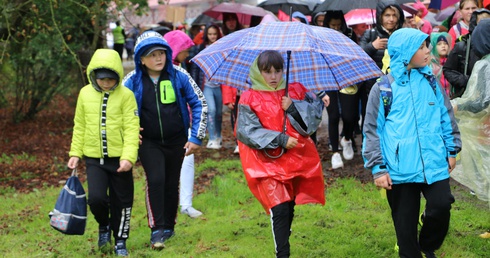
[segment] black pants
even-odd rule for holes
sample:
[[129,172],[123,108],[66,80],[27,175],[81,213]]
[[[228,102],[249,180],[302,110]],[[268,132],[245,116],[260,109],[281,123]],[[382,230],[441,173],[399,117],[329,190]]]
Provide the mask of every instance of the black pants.
[[[447,234],[449,228],[451,204],[455,201],[450,190],[449,179],[436,182],[430,185],[422,183],[394,184],[392,190],[387,191],[387,198],[392,211],[392,217],[396,233],[400,257],[415,258],[421,257],[421,250],[432,252],[440,248]],[[418,235],[418,223],[421,197],[419,193],[423,194],[426,200],[425,214],[422,228]]]
[[119,55],[122,61],[123,58],[124,44],[120,44],[114,43],[113,48],[116,52],[118,52]]
[[119,158],[105,158],[102,165],[101,160],[97,158],[86,158],[86,169],[88,184],[88,205],[96,220],[102,228],[109,225],[116,240],[125,239],[129,237],[131,213],[134,195],[134,188],[132,170],[118,173],[117,170],[119,166]]
[[[353,139],[354,126],[357,122],[358,112],[358,95],[356,94],[350,95],[341,93],[338,91],[328,91],[327,94],[330,98],[330,104],[327,108],[328,118],[328,131],[330,142],[333,152],[338,152],[339,148],[339,123],[341,116],[343,123],[343,130],[345,139],[349,140]],[[354,141],[351,142],[354,144]]]
[[290,249],[289,238],[291,231],[291,227],[294,216],[294,212],[295,202],[293,201],[282,203],[273,207],[270,212],[271,216],[272,230],[275,245],[276,257],[281,258],[290,256]]
[[185,152],[183,145],[175,145],[169,146],[154,142],[149,140],[143,139],[142,144],[139,149],[139,155],[143,167],[145,171],[147,187],[146,188],[146,199],[148,218],[148,225],[152,230],[161,229],[174,229],[177,213],[179,201],[179,187],[180,173]]

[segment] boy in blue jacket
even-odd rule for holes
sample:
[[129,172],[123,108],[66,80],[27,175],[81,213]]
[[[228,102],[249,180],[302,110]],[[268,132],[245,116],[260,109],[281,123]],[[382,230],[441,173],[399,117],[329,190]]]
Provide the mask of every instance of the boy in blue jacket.
[[[145,189],[148,218],[148,224],[151,229],[151,246],[155,249],[163,249],[165,241],[174,235],[174,229],[179,201],[179,181],[183,158],[194,153],[201,144],[206,132],[207,105],[203,94],[186,70],[172,63],[172,50],[165,39],[158,32],[148,31],[139,36],[136,42],[134,54],[135,69],[125,77],[123,84],[134,92],[138,106],[140,116],[141,138],[141,144],[139,150],[139,157],[145,172],[147,185]],[[192,127],[190,113],[189,108],[192,116]],[[187,135],[190,127],[190,135]]]
[[[448,98],[442,91],[429,67],[430,55],[428,35],[418,30],[404,28],[394,32],[388,40],[388,52],[391,59],[391,73],[374,85],[369,95],[364,126],[363,156],[366,168],[371,169],[376,186],[386,189],[388,202],[390,206],[399,248],[399,257],[435,257],[434,253],[443,243],[449,227],[451,205],[454,201],[449,184],[449,174],[456,165],[455,157],[461,149],[460,133],[454,118],[453,110]],[[421,199],[420,192],[425,196],[426,203],[422,227],[418,233],[418,224]]]

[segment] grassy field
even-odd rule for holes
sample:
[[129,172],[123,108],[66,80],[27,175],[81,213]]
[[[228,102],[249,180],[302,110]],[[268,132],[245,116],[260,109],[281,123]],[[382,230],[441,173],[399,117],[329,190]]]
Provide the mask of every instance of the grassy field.
[[[203,211],[204,215],[196,220],[179,214],[176,229],[176,235],[166,242],[166,248],[160,252],[151,250],[149,246],[150,231],[147,226],[143,192],[144,184],[141,168],[135,169],[135,197],[131,225],[131,234],[127,244],[131,257],[274,257],[274,248],[271,233],[270,220],[248,189],[238,160],[226,160],[220,161],[206,160],[196,168],[196,175],[212,169],[217,171],[217,175],[213,180],[207,191],[194,197],[194,206]],[[373,184],[362,184],[354,179],[339,179],[326,191],[326,206],[312,205],[297,206],[290,240],[292,253],[291,257],[398,257],[393,248],[396,241],[387,203],[382,194]],[[81,236],[65,236],[50,227],[48,213],[53,207],[62,186],[58,188],[48,188],[37,190],[29,194],[8,193],[0,196],[0,257],[104,257],[97,250],[97,225],[90,212],[85,235]],[[436,252],[438,257],[487,257],[490,252],[490,240],[477,237],[489,227],[488,205],[478,200],[465,189],[455,184],[453,190],[457,200],[453,206],[450,231],[442,248]]]

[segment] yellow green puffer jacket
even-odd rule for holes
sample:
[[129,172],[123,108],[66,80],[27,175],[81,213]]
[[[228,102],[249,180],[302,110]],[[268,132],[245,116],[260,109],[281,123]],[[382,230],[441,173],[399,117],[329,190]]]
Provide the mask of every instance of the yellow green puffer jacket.
[[[128,160],[134,164],[136,162],[139,144],[139,121],[138,110],[135,98],[133,92],[127,88],[122,86],[123,72],[123,67],[119,56],[116,51],[109,49],[99,49],[94,54],[87,68],[87,73],[90,83],[81,89],[78,97],[74,121],[74,127],[71,147],[69,156],[98,158],[111,157],[120,157],[120,160]],[[119,75],[118,83],[114,87],[108,91],[103,91],[97,84],[94,74],[94,70],[104,68],[111,69]],[[104,96],[107,98],[105,128],[102,121]],[[107,150],[105,156],[103,149],[103,133],[105,129],[106,134]]]

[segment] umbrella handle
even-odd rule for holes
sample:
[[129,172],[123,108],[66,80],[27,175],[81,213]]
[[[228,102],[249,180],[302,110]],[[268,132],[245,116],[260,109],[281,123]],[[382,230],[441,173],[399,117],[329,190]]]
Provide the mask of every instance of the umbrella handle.
[[284,154],[286,150],[285,149],[281,147],[281,151],[278,155],[274,156],[268,153],[266,148],[265,150],[264,148],[264,152],[267,157],[274,159],[276,159],[280,157]]
[[290,64],[291,54],[291,50],[289,50],[287,51],[286,74],[285,91],[285,96],[290,96],[288,95],[289,81],[289,76]]

